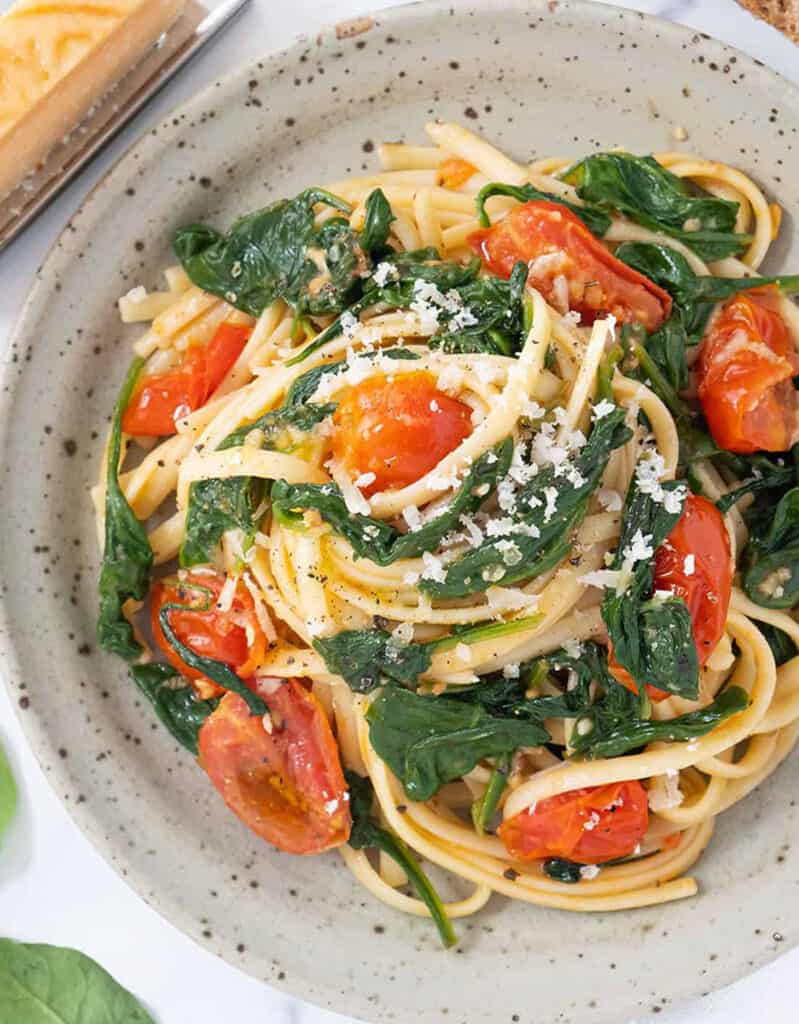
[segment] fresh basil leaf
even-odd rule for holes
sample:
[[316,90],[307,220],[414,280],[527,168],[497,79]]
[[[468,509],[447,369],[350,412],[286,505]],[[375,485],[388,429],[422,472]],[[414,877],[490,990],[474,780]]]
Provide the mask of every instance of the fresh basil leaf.
[[[699,668],[690,615],[683,599],[677,596],[653,597],[654,563],[652,558],[644,558],[634,564],[629,583],[624,591],[606,590],[602,605],[602,614],[617,661],[630,675],[641,691],[646,684],[692,699],[697,698]],[[669,504],[672,510],[639,489],[635,476],[629,489],[622,516],[622,528],[618,546],[611,568],[617,570],[622,568],[628,550],[635,547],[635,538],[643,538],[653,552],[663,543],[679,519],[683,508],[682,499]],[[673,494],[684,486],[676,481],[667,481],[661,485],[665,492]]]
[[[618,407],[595,423],[588,441],[574,458],[573,463],[583,482],[577,487],[564,476],[557,476],[554,467],[543,468],[520,492],[511,519],[530,532],[514,532],[511,537],[516,556],[509,565],[506,546],[509,538],[487,539],[447,566],[443,580],[421,579],[418,588],[437,599],[454,599],[485,590],[493,584],[508,585],[523,579],[531,579],[557,565],[571,551],[574,531],[584,518],[590,497],[598,486],[612,451],[624,444],[632,434],[624,424],[625,410]],[[555,501],[550,500],[555,491]]]
[[[281,200],[266,208],[239,218],[225,236],[202,225],[190,225],[177,230],[174,242],[176,255],[193,283],[204,290],[220,297],[244,312],[257,316],[275,299],[282,298],[293,306],[304,308],[311,297],[308,289],[312,280],[320,277],[320,269],[308,253],[315,248],[321,249],[314,222],[314,206],[320,203],[349,214],[349,204],[323,190],[306,189],[292,200]],[[316,302],[328,286],[323,282],[315,297]]]
[[580,198],[603,209],[622,212],[644,227],[674,236],[708,262],[740,253],[751,241],[753,236],[734,232],[739,204],[707,195],[698,196],[690,194],[684,182],[661,165],[651,156],[639,157],[624,153],[602,153],[589,156],[570,169],[562,178],[575,187]]
[[0,1020],[9,1024],[155,1024],[154,1020],[134,996],[110,976],[98,963],[77,950],[49,945],[20,943],[8,938],[0,938]]
[[174,610],[183,611],[185,606],[175,603],[166,603],[159,610],[159,624],[166,640],[179,656],[189,667],[198,671],[226,690],[232,691],[244,699],[253,715],[264,715],[268,709],[266,703],[255,693],[223,662],[197,654],[194,650],[182,643],[172,628],[169,619],[169,613]]
[[376,752],[402,783],[408,797],[414,801],[429,800],[445,783],[464,777],[482,758],[510,756],[519,747],[538,746],[549,741],[549,735],[538,722],[494,715],[481,704],[447,696],[425,696],[394,686],[388,686],[372,701],[367,712],[370,741]]
[[129,661],[141,654],[141,647],[134,637],[132,628],[121,611],[127,599],[142,600],[148,591],[152,566],[153,556],[146,532],[128,503],[119,484],[118,469],[121,451],[122,418],[145,360],[137,358],[131,364],[114,408],[107,460],[106,481],[104,541],[103,558],[99,582],[100,605],[97,626],[97,639],[101,647]]
[[425,903],[436,926],[445,949],[451,947],[457,940],[449,918],[439,896],[408,846],[398,835],[377,825],[372,818],[373,792],[370,780],[346,769],[345,773],[350,793],[350,809],[352,817],[352,827],[348,844],[355,849],[376,849],[388,855],[401,867],[408,879],[408,883],[418,897]]
[[478,194],[476,202],[479,222],[484,229],[490,226],[490,220],[485,210],[485,204],[490,197],[497,195],[512,197],[521,203],[544,200],[565,207],[578,217],[595,236],[603,236],[611,227],[611,218],[606,211],[590,203],[582,204],[572,203],[553,193],[541,191],[529,184],[518,186],[494,182],[484,185]]
[[198,737],[201,726],[217,707],[219,702],[218,698],[203,700],[196,697],[192,688],[186,685],[174,686],[170,684],[180,677],[173,667],[164,664],[150,663],[131,667],[132,678],[153,707],[157,716],[177,741],[196,756],[198,755]]
[[17,788],[10,765],[2,748],[0,746],[0,840],[8,827],[14,815],[17,804]]
[[378,188],[370,193],[366,201],[364,226],[361,232],[360,241],[363,250],[373,256],[380,256],[385,252],[391,224],[396,219],[392,212],[391,207],[382,190]]
[[397,560],[416,557],[435,548],[446,534],[457,528],[460,517],[474,513],[495,491],[498,480],[508,472],[514,444],[509,438],[476,460],[447,509],[416,531],[404,534],[384,521],[349,511],[337,486],[330,484],[289,484],[284,481],[275,481],[271,497],[273,508],[285,517],[300,510],[313,509],[351,544],[356,557],[365,557],[382,566],[390,565]]

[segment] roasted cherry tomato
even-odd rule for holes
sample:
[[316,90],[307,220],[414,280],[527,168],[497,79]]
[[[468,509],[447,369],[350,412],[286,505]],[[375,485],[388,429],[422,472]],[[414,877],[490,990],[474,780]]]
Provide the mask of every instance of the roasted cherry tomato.
[[342,398],[334,415],[333,452],[337,459],[356,478],[373,472],[375,479],[361,489],[367,496],[382,490],[400,488],[414,482],[431,470],[472,432],[471,407],[437,389],[434,375],[422,370],[390,377],[380,376],[369,378],[354,387]]
[[791,380],[799,371],[799,357],[787,326],[776,307],[778,294],[772,287],[737,294],[726,303],[711,323],[701,346],[698,362],[698,389],[703,411],[714,439],[721,448],[739,453],[788,450],[799,438],[799,393]]
[[224,662],[242,679],[250,678],[265,658],[266,639],[257,617],[252,596],[241,581],[237,584],[230,610],[220,611],[217,604],[226,579],[222,573],[193,571],[156,582],[151,591],[151,622],[154,638],[170,662],[182,675],[191,680],[196,691],[202,699],[223,693],[221,687],[185,663],[167,641],[161,628],[159,614],[164,604],[178,604],[185,607],[168,611],[168,621],[181,643],[199,655]]
[[617,783],[566,792],[538,802],[533,811],[525,810],[504,821],[497,831],[509,853],[520,861],[557,857],[583,864],[595,864],[631,855],[642,841],[647,829],[649,815],[646,790],[638,780]]
[[204,405],[218,387],[241,353],[252,329],[242,325],[224,323],[218,328],[208,345],[191,345],[177,366],[162,373],[145,376],[129,402],[122,419],[123,432],[134,435],[160,436],[175,434],[177,421]]
[[515,263],[520,259],[529,263],[529,282],[542,293],[548,302],[563,312],[574,310],[581,314],[583,322],[589,324],[607,314],[612,314],[620,321],[641,323],[650,331],[657,329],[671,313],[672,300],[668,293],[644,276],[616,259],[571,210],[550,201],[530,201],[515,208],[506,218],[489,228],[479,230],[470,236],[469,244],[482,258],[488,270],[504,278],[509,277]]
[[336,744],[323,709],[317,698],[296,679],[258,689],[269,709],[269,716],[251,715],[246,703],[239,695],[228,692],[202,726],[199,735],[200,762],[229,808],[254,832],[283,851],[296,854],[315,854],[344,843],[349,837],[351,822],[348,794]]
[[[693,634],[700,666],[704,665],[723,634],[731,595],[733,570],[729,538],[722,516],[714,504],[704,497],[689,494],[680,518],[665,541],[656,550],[654,558],[654,590],[669,590],[684,599],[691,617]],[[633,692],[637,692],[637,686],[629,674],[614,658],[611,646],[609,656],[609,668],[618,681]],[[671,695],[667,692],[647,685],[647,692],[652,700],[663,700]]]
[[446,188],[457,189],[472,177],[478,171],[475,166],[459,157],[448,157],[438,166],[437,179],[438,183]]

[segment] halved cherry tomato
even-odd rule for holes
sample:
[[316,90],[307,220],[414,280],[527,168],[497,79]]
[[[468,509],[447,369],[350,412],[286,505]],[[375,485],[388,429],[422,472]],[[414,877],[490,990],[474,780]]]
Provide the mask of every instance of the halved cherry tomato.
[[[688,608],[700,667],[704,665],[718,643],[724,631],[731,596],[733,569],[729,537],[721,514],[712,502],[702,496],[690,495],[686,499],[682,515],[665,541],[656,550],[654,558],[654,590],[667,590],[683,598]],[[630,675],[615,659],[609,644],[609,668],[617,681],[636,694],[639,690]],[[668,692],[647,685],[646,689],[651,699],[658,701],[671,696]]]
[[323,709],[317,698],[297,680],[288,680],[267,691],[259,690],[269,709],[269,718],[251,714],[242,697],[229,691],[202,726],[199,735],[200,762],[229,808],[255,833],[283,851],[298,854],[315,854],[343,844],[349,837],[351,822],[348,793],[335,740]]
[[446,188],[457,189],[472,177],[478,171],[475,166],[459,157],[450,157],[441,162],[438,168],[437,179],[439,184]]
[[414,482],[432,469],[472,432],[471,407],[437,389],[434,375],[424,371],[417,371],[392,377],[378,376],[369,378],[352,388],[341,400],[334,415],[333,453],[355,478],[372,472],[376,479],[362,489],[367,496],[382,490],[399,488]]
[[507,279],[519,259],[528,262],[530,269],[529,281],[548,301],[562,312],[577,310],[587,325],[609,313],[624,322],[639,321],[650,331],[657,329],[669,316],[673,304],[670,295],[646,277],[615,258],[571,210],[553,202],[536,200],[519,205],[506,218],[490,228],[478,230],[469,237],[468,243],[482,258],[488,270]]
[[504,821],[497,831],[509,853],[520,861],[557,857],[583,864],[596,864],[633,854],[647,831],[649,813],[646,790],[639,781],[625,781],[618,783],[580,789],[560,794],[538,802],[533,811],[525,810]]
[[199,696],[204,699],[221,694],[223,689],[201,673],[186,664],[168,642],[161,628],[159,613],[164,604],[179,604],[187,607],[168,611],[169,624],[181,642],[197,654],[226,663],[242,680],[250,678],[265,658],[266,639],[257,617],[252,596],[240,580],[237,585],[229,611],[218,610],[217,603],[226,578],[222,573],[193,571],[179,577],[171,577],[154,583],[151,594],[151,622],[154,639],[172,665],[191,682]]
[[710,326],[703,341],[698,360],[698,389],[703,411],[714,439],[721,448],[739,453],[788,450],[799,438],[799,394],[791,379],[799,373],[799,357],[787,326],[776,307],[778,293],[771,287],[737,294],[726,303]]
[[251,327],[236,324],[222,323],[208,344],[190,346],[177,366],[165,372],[144,377],[131,399],[123,415],[122,430],[133,435],[162,436],[176,433],[176,422],[204,405],[218,387],[242,351],[251,332]]

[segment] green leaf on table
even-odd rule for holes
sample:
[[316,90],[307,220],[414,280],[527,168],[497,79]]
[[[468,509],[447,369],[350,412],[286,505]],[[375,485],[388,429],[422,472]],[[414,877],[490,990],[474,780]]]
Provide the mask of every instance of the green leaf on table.
[[156,1024],[151,1016],[131,993],[125,989],[97,962],[77,950],[49,945],[21,943],[8,938],[0,938],[0,1020],[5,1024]]
[[734,232],[740,204],[705,194],[695,196],[681,179],[663,167],[651,156],[640,157],[625,153],[600,153],[588,157],[569,169],[563,176],[564,180],[575,186],[581,199],[605,210],[619,211],[649,229],[667,234],[679,240],[706,261],[712,261],[740,253],[752,240],[752,236]]
[[17,806],[17,789],[11,767],[3,750],[0,746],[0,840],[12,820]]
[[153,557],[147,534],[128,503],[119,484],[118,468],[121,454],[122,417],[132,394],[144,361],[138,357],[131,364],[114,408],[107,460],[105,507],[104,548],[99,583],[100,606],[97,627],[97,639],[101,647],[129,661],[141,654],[141,647],[134,637],[132,628],[123,614],[122,608],[127,599],[142,600],[148,591]]

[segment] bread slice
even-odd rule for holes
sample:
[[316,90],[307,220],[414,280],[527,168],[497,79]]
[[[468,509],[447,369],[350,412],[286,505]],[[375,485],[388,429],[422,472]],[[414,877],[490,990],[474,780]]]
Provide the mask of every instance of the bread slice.
[[78,125],[96,102],[130,70],[182,13],[186,0],[21,0],[0,17],[0,198],[9,192],[46,157],[49,151]]
[[741,5],[758,17],[766,21],[776,28],[784,33],[795,42],[799,43],[799,0],[737,0]]

